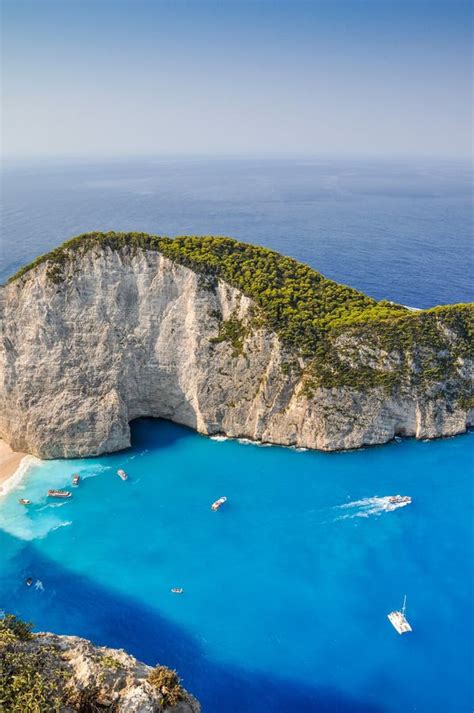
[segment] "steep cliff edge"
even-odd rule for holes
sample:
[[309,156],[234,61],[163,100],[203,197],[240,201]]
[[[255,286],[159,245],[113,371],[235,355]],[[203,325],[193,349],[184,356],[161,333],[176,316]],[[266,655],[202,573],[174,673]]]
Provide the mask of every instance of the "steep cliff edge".
[[1,340],[0,363],[0,435],[14,448],[46,458],[84,456],[122,449],[130,444],[129,422],[140,416],[163,417],[189,426],[205,434],[219,433],[278,444],[332,450],[386,442],[398,434],[429,438],[462,433],[472,418],[473,305],[454,305],[415,312],[387,302],[378,302],[353,289],[332,282],[310,268],[275,252],[223,238],[163,238],[141,234],[96,233],[77,237],[23,269],[0,291]]
[[0,619],[0,711],[16,713],[68,713],[92,711],[108,711],[116,713],[200,713],[200,705],[180,684],[177,673],[163,666],[151,667],[138,661],[122,650],[96,646],[89,641],[75,636],[61,636],[49,633],[32,634],[30,625],[10,615]]

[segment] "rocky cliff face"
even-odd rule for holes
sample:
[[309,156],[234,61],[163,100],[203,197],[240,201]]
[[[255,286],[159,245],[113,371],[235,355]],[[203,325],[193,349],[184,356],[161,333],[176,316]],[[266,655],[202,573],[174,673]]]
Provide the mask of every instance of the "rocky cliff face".
[[[344,449],[386,442],[398,434],[428,439],[463,432],[472,416],[464,395],[472,373],[472,360],[459,356],[451,373],[415,387],[409,377],[392,389],[376,384],[364,389],[342,384],[323,386],[318,379],[318,364],[293,352],[260,318],[253,300],[221,279],[210,284],[203,276],[156,251],[98,248],[70,257],[61,280],[51,280],[51,268],[46,261],[1,289],[0,301],[2,325],[0,364],[0,434],[12,447],[45,458],[83,456],[119,450],[130,445],[130,421],[141,416],[161,417],[186,425],[204,434],[222,434],[272,443],[327,450]],[[385,377],[396,371],[402,358],[399,350],[388,351],[368,338],[345,332],[334,337],[331,348],[336,349],[344,370],[353,368],[355,362]],[[444,350],[454,347],[459,335],[440,321]],[[418,365],[413,351],[408,369],[415,374]]]
[[95,646],[87,640],[73,636],[60,636],[48,633],[30,635],[24,640],[12,636],[6,640],[4,630],[0,639],[0,711],[14,710],[35,713],[87,711],[110,711],[116,713],[200,713],[201,708],[198,702],[182,688],[175,673],[165,667],[152,668],[140,662],[122,650]]

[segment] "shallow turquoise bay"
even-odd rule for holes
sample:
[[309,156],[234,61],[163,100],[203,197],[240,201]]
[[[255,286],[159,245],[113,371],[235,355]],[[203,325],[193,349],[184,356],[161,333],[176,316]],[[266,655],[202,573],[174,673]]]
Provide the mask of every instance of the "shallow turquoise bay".
[[[212,440],[166,421],[140,420],[133,425],[133,449],[96,459],[48,462],[31,468],[24,482],[0,504],[0,607],[34,621],[37,629],[88,636],[97,643],[122,647],[149,663],[163,662],[178,669],[188,689],[201,699],[204,713],[309,711],[454,713],[472,710],[473,539],[472,434],[430,443],[409,440],[354,452],[327,454]],[[385,615],[400,604],[406,592],[413,635],[398,636]],[[74,472],[83,479],[71,502],[46,501],[47,487],[68,487]],[[399,493],[412,495],[413,504],[390,513],[383,510],[383,501],[371,499]],[[210,503],[223,494],[229,502],[217,513],[211,512]],[[24,585],[28,575],[43,582],[44,592]],[[124,483],[114,474],[122,466],[131,478]],[[17,503],[19,496],[33,500],[27,509]],[[184,587],[183,595],[171,594],[171,587]]]

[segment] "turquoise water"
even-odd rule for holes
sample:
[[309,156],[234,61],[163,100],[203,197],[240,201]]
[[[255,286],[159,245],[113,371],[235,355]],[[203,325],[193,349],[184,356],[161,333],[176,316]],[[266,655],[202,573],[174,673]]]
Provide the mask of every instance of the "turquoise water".
[[[408,440],[354,452],[327,454],[212,440],[165,421],[140,420],[133,425],[133,448],[113,455],[77,461],[55,461],[31,468],[25,480],[0,505],[0,606],[35,622],[38,628],[88,636],[97,643],[123,647],[151,664],[161,661],[178,669],[187,687],[202,700],[204,713],[273,713],[313,711],[380,713],[458,713],[472,711],[473,535],[472,434],[429,443]],[[406,592],[413,634],[398,636],[385,615],[400,605]],[[83,478],[71,501],[47,503],[47,487],[67,487],[74,471]],[[413,504],[389,513],[383,509],[383,495],[411,494]],[[229,502],[217,513],[210,512],[210,503],[223,494]],[[42,580],[44,592],[24,585],[27,576]],[[121,466],[130,474],[124,483],[114,473]],[[16,503],[20,496],[34,501],[27,509]],[[184,587],[183,595],[171,594],[171,587]]]
[[[0,503],[0,606],[33,620],[38,628],[88,636],[98,642],[124,647],[150,663],[160,661],[176,667],[203,704],[204,713],[334,713],[471,713],[473,709],[473,542],[472,435],[430,443],[403,442],[353,453],[323,454],[213,441],[166,422],[141,421],[133,426],[134,449],[95,460],[52,462],[31,470],[22,487]],[[29,161],[3,165],[1,267],[0,280],[71,235],[90,230],[142,230],[158,233],[225,234],[279,250],[369,294],[418,307],[472,299],[472,166],[468,163],[424,160],[398,161],[363,159],[259,160],[149,159],[110,161]],[[398,636],[386,619],[387,612],[400,606],[406,592],[413,635]],[[76,470],[84,479],[71,502],[46,503],[46,488],[66,486]],[[413,496],[412,506],[384,513],[382,501],[364,500],[399,493]],[[219,513],[210,513],[209,504],[222,494],[230,499]],[[44,582],[44,592],[23,585],[28,575]],[[132,476],[125,484],[113,473],[122,465]],[[34,501],[27,511],[16,502],[23,495]],[[175,586],[185,588],[181,597],[170,593]]]

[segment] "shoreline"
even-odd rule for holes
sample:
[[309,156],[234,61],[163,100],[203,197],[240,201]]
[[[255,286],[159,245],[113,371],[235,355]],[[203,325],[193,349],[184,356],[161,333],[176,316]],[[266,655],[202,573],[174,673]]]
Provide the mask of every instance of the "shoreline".
[[0,439],[0,497],[5,495],[9,492],[19,483],[30,464],[31,457],[26,453],[13,451],[7,443]]

